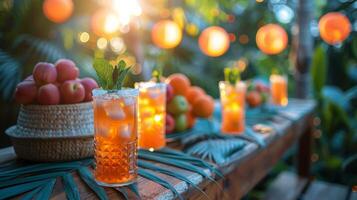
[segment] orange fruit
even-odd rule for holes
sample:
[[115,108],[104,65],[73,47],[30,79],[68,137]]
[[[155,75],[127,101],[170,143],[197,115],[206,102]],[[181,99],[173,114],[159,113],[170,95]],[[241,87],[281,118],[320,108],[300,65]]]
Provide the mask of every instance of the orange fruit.
[[193,115],[192,110],[192,105],[191,107],[190,105],[189,110],[186,114],[187,124],[187,128],[189,128],[189,129],[193,127],[194,126],[196,121],[196,117]]
[[214,101],[211,96],[205,95],[196,99],[192,105],[193,109],[192,111],[193,111],[194,116],[205,118],[206,118],[210,117],[213,113],[214,109]]
[[196,99],[197,98],[201,96],[205,95],[205,91],[201,88],[197,86],[194,86],[190,87],[186,93],[186,98],[188,101],[188,102],[192,104]]
[[43,10],[44,14],[47,18],[53,22],[58,23],[62,23],[69,19],[70,16],[72,15],[74,7],[72,0],[45,0],[43,3]]
[[175,74],[171,74],[166,80],[168,84],[170,84],[173,88],[175,96],[176,95],[181,95],[185,96],[186,93],[190,87],[190,81],[184,74],[176,73]]

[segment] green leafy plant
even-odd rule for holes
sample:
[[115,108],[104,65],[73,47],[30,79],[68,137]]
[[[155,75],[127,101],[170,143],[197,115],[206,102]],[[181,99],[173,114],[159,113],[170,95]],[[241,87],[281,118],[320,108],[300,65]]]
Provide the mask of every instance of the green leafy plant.
[[131,67],[127,66],[124,60],[120,60],[117,64],[113,66],[109,61],[103,58],[95,58],[93,66],[97,74],[100,86],[104,89],[107,90],[120,90],[123,86],[124,81]]
[[224,75],[225,81],[233,85],[235,85],[240,79],[240,72],[238,68],[234,67],[228,67],[224,68]]

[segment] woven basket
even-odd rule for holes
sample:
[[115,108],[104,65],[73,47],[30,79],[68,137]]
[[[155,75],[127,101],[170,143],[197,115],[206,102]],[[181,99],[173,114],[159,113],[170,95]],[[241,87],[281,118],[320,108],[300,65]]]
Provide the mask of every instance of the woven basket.
[[92,103],[79,103],[81,104],[58,105],[45,106],[41,105],[23,105],[21,106],[18,118],[17,125],[13,126],[6,130],[6,134],[10,136],[12,142],[18,157],[27,160],[47,162],[74,160],[89,157],[93,155],[93,137],[94,133],[93,120],[93,110]]

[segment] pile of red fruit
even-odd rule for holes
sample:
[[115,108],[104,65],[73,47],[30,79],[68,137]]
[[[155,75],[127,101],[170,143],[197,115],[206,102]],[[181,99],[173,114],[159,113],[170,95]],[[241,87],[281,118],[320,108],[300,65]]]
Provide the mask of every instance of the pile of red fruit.
[[177,73],[170,75],[166,80],[167,84],[167,103],[166,126],[166,133],[179,132],[184,131],[193,127],[195,123],[197,117],[206,118],[211,116],[214,110],[214,101],[211,96],[207,95],[203,89],[197,86],[191,86],[190,80],[186,76],[182,74]]
[[257,107],[267,102],[269,97],[270,90],[268,86],[261,82],[249,82],[246,96],[246,101],[250,107],[255,108],[253,107]]
[[36,64],[33,70],[33,74],[28,77],[17,85],[15,92],[15,98],[17,103],[22,104],[38,104],[45,105],[70,104],[91,101],[92,97],[91,93],[93,89],[98,88],[96,81],[91,78],[87,78],[79,79],[79,70],[73,61],[66,59],[60,59],[54,64],[44,62],[40,62]]

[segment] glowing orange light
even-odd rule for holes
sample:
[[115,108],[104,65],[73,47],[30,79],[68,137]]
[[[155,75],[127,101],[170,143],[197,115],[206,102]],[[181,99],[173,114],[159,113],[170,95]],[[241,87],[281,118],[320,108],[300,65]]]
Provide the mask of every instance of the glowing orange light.
[[73,4],[72,0],[46,0],[43,2],[43,6],[42,8],[45,16],[51,21],[57,23],[62,23],[69,19],[69,18],[72,14],[73,10]]
[[209,56],[216,57],[223,55],[228,49],[230,45],[230,41],[228,33],[222,28],[217,26],[213,26],[208,28],[207,28],[203,31],[199,37],[199,41],[198,39],[200,50],[205,54]]
[[236,39],[236,37],[234,33],[229,33],[229,38],[231,42],[234,42]]
[[163,20],[158,22],[154,25],[154,26],[151,33],[153,43],[157,46],[161,48],[167,49],[176,47],[181,42],[182,38],[182,32],[178,24],[173,21],[169,20]]
[[351,31],[351,24],[348,18],[344,15],[340,13],[336,12],[330,12],[321,17],[319,23],[319,29],[321,37],[326,43],[331,44],[337,44],[343,42],[349,35]]
[[276,24],[268,24],[263,26],[262,26],[258,31],[256,35],[256,43],[258,47],[263,53],[271,55],[273,54],[277,54],[281,52],[286,48],[288,40],[288,36],[285,30],[280,26]]
[[96,35],[101,36],[105,36],[110,35],[118,31],[120,23],[117,15],[112,11],[104,9],[101,9],[94,13],[94,14],[91,20],[91,26],[92,30]]

